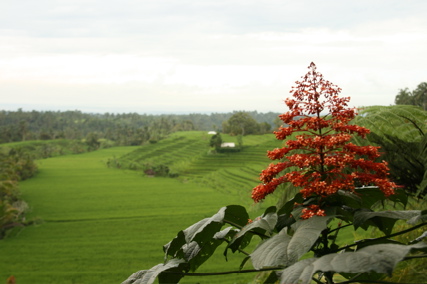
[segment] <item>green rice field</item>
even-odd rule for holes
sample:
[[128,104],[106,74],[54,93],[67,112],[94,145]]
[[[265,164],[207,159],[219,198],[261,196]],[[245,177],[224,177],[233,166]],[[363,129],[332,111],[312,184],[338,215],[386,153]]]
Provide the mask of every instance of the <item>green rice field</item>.
[[[171,240],[177,232],[204,218],[215,214],[221,207],[231,204],[245,204],[255,217],[266,207],[275,203],[253,206],[250,197],[251,188],[257,184],[258,172],[270,162],[265,155],[266,151],[280,145],[271,134],[244,138],[245,148],[239,153],[208,155],[208,136],[200,132],[178,134],[160,142],[139,147],[116,147],[83,154],[61,156],[38,161],[39,172],[36,177],[20,183],[23,198],[29,203],[31,210],[27,217],[41,220],[38,224],[16,230],[6,239],[0,241],[0,283],[14,274],[17,284],[36,283],[120,283],[134,272],[151,267],[163,261],[162,246]],[[124,156],[122,163],[141,163],[148,160],[166,163],[176,172],[180,173],[179,178],[147,177],[140,172],[106,167],[107,160]],[[218,247],[217,255],[197,272],[236,270],[244,256],[238,254],[229,256],[229,262],[225,262],[222,254],[224,247]],[[181,283],[248,283],[254,275],[236,275],[201,277],[185,277]]]

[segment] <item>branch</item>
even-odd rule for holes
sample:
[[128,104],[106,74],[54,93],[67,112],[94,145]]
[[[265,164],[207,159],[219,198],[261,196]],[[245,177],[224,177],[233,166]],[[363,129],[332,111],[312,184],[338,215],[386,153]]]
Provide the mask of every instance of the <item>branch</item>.
[[225,219],[222,220],[224,221],[222,222],[227,223],[239,229],[241,229],[244,227],[242,226],[241,226],[235,223]]
[[[361,240],[362,241],[366,243],[373,242],[375,242],[379,240],[391,238],[399,235],[404,234],[417,229],[423,226],[427,225],[427,222],[424,222],[413,227],[399,232],[381,237],[378,238]],[[353,247],[353,246],[357,246],[358,243],[353,243],[355,244],[348,245],[333,251],[330,253],[335,253],[342,250]]]
[[420,258],[427,258],[427,254],[422,254],[424,255],[419,255],[409,256],[404,258],[403,261],[408,260]]
[[176,274],[177,274],[185,276],[210,276],[221,275],[234,274],[253,273],[265,271],[273,271],[285,268],[283,267],[272,267],[270,268],[266,268],[257,270],[255,269],[245,270],[227,271],[223,272],[199,273],[188,273],[172,271],[164,271],[161,273]]
[[[363,273],[359,273],[350,279],[346,281],[337,283],[338,284],[358,283],[376,283],[393,284],[416,284],[414,283],[392,282],[376,280],[357,280],[356,278],[362,274]],[[427,283],[417,283],[420,284],[427,284]]]
[[[272,237],[258,232],[250,231],[251,230],[247,231],[249,233],[260,236],[261,237],[268,238]],[[243,227],[239,225],[225,219],[222,221],[231,225],[240,229],[244,228]]]
[[346,227],[354,225],[352,224],[345,224],[347,225],[343,225],[329,231],[329,233],[331,233],[335,231],[337,231]]
[[[250,253],[248,253],[245,251],[239,248],[237,248],[237,252],[238,251],[241,253],[245,254],[246,256],[250,256]],[[230,242],[230,241],[224,238],[220,238],[219,240],[222,240],[229,244]]]
[[[354,280],[348,280],[350,281],[346,281],[337,283],[338,284],[358,283],[376,283],[393,284],[415,284],[415,283],[403,282],[391,282],[387,281],[373,280],[358,280],[352,281]],[[418,284],[427,284],[427,282],[423,283],[417,283]]]

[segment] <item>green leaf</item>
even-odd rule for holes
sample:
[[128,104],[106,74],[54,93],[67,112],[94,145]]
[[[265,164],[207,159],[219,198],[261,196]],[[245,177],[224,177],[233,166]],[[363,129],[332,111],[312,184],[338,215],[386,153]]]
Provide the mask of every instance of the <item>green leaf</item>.
[[427,221],[427,210],[422,210],[419,215],[415,216],[407,221],[408,224],[412,224],[413,225],[417,223]]
[[241,227],[245,226],[248,222],[249,216],[246,210],[243,206],[237,205],[230,205],[226,207],[224,218],[224,222],[231,223],[229,224],[237,225]]
[[413,249],[422,249],[427,247],[427,244],[421,243],[413,245],[381,244],[368,246],[354,252],[346,252],[338,254],[331,254],[325,255],[319,258],[315,258],[305,259],[281,271],[280,283],[285,284],[292,283],[309,284],[314,273],[319,272],[355,273],[364,273],[373,272],[387,274],[390,276],[397,263],[403,260],[406,255]]
[[409,196],[405,190],[401,189],[396,189],[394,194],[390,196],[389,195],[389,200],[396,203],[400,203],[404,205],[402,206],[406,206],[408,201],[408,196]]
[[226,256],[228,248],[234,252],[240,248],[246,247],[249,242],[254,234],[260,235],[262,237],[266,234],[271,235],[274,229],[277,222],[278,217],[275,211],[275,205],[266,209],[265,213],[260,217],[256,219],[252,222],[243,227],[233,238],[226,249],[224,253]]
[[372,281],[379,280],[385,277],[383,276],[385,275],[374,272],[370,272],[366,273],[340,273],[341,275],[347,279],[352,279],[350,280],[355,282],[353,283],[358,283],[358,281],[365,281],[362,283],[370,283],[367,281]]
[[218,232],[214,235],[214,239],[218,239],[219,240],[228,238],[234,236],[240,230],[235,229],[232,227],[227,227],[227,228],[219,232]]
[[[191,261],[192,269],[199,266],[199,261],[204,261],[209,258],[215,249],[222,243],[224,238],[231,235],[235,235],[236,231],[232,231],[231,227],[223,231],[220,231],[224,223],[224,218],[226,217],[237,223],[241,223],[244,218],[247,224],[247,213],[241,206],[231,205],[220,209],[216,214],[209,218],[206,218],[194,224],[182,231],[178,232],[177,236],[170,242],[163,247],[165,254],[165,261],[168,256],[183,258],[189,261],[194,258],[192,263]],[[197,254],[202,254],[206,257],[196,257]]]
[[[155,282],[157,277],[159,278],[159,283],[178,283],[181,278],[183,277],[182,272],[187,272],[187,265],[184,260],[180,259],[173,259],[165,264],[159,264],[155,266],[148,270],[142,270],[134,273],[125,280],[122,284],[131,284],[135,283],[142,284],[150,284]],[[168,272],[176,272],[174,273],[166,273]]]
[[276,229],[277,231],[281,231],[283,228],[288,227],[295,223],[296,221],[296,220],[293,215],[289,214],[283,214],[278,216],[278,220],[276,225]]
[[288,252],[289,260],[293,263],[298,261],[301,256],[310,250],[310,249],[319,237],[321,232],[327,227],[327,221],[333,217],[329,216],[322,217],[320,216],[312,216],[314,217],[304,220],[299,220],[293,225],[295,232],[291,240],[288,248]]
[[310,259],[305,259],[298,262],[292,265],[278,273],[280,276],[280,284],[291,284],[289,283],[309,284],[314,273],[311,268],[312,263],[316,261],[316,258],[308,258]]
[[251,256],[252,263],[255,269],[261,269],[266,267],[287,266],[291,264],[288,258],[288,254],[287,252],[289,244],[291,240],[291,236],[287,235],[287,230],[283,230],[269,239],[263,241],[252,253]]
[[237,233],[237,230],[235,230],[231,227],[229,227],[215,234],[213,238],[201,244],[195,241],[192,242],[181,247],[181,252],[183,253],[180,254],[190,266],[190,271],[196,271],[199,266],[200,266],[213,255],[218,246],[222,244],[226,238],[230,237]]
[[301,193],[299,191],[293,198],[288,201],[279,209],[277,213],[280,215],[284,214],[288,214],[289,215],[293,210],[296,202],[297,203],[301,203],[305,200],[304,199]]
[[171,241],[162,247],[165,254],[165,261],[167,260],[167,256],[172,256],[172,257],[176,255],[177,251],[179,251],[184,244],[186,244],[185,235],[183,231],[179,231],[176,237]]
[[361,197],[362,204],[361,207],[370,209],[371,207],[379,202],[383,201],[386,199],[383,192],[377,187],[373,186],[367,186],[365,187],[360,187],[355,189],[355,193]]
[[382,211],[376,212],[365,210],[359,210],[355,212],[353,224],[356,229],[360,227],[367,229],[368,226],[374,226],[379,228],[383,232],[387,235],[391,233],[394,225],[397,220],[410,220],[407,222],[416,222],[417,218],[420,218],[421,214],[421,210],[410,210],[388,211]]
[[342,204],[343,205],[356,209],[361,207],[362,203],[362,198],[354,193],[349,191],[339,190],[336,194],[340,197]]
[[272,271],[269,275],[267,279],[265,280],[263,284],[273,284],[277,283],[279,279],[275,271]]
[[308,252],[319,237],[321,233],[327,226],[327,221],[332,217],[325,217],[315,216],[306,220],[299,220],[293,225],[295,232],[293,236],[287,235],[287,230],[283,229],[279,233],[264,241],[255,249],[251,255],[253,265],[255,269],[259,269],[267,267],[282,266],[288,266],[293,264],[299,260],[306,252]]
[[423,234],[422,234],[414,240],[412,241],[411,242],[411,243],[415,243],[419,242],[423,239],[427,237],[427,231],[424,231]]

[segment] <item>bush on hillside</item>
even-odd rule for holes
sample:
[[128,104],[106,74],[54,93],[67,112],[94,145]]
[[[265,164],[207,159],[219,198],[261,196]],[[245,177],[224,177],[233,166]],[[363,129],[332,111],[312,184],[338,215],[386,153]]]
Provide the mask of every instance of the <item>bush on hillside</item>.
[[4,238],[9,230],[19,226],[23,226],[30,223],[25,220],[25,214],[28,209],[27,203],[21,199],[21,195],[18,186],[18,181],[32,177],[37,172],[37,168],[33,160],[27,155],[21,152],[18,152],[12,149],[9,153],[0,153],[0,239]]

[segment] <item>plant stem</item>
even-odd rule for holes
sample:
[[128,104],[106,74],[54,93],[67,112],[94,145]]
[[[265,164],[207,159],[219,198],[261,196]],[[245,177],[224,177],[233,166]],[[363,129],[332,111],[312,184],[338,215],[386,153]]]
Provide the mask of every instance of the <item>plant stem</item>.
[[[399,232],[381,237],[378,238],[361,240],[362,241],[366,243],[373,242],[375,242],[379,240],[386,239],[393,237],[410,232],[426,225],[427,225],[427,222],[424,222],[413,227]],[[358,243],[353,243],[355,244],[348,245],[341,248],[339,248],[331,252],[331,253],[335,253],[342,250],[353,247],[358,245]]]
[[422,254],[424,255],[417,255],[405,257],[403,260],[408,260],[420,258],[427,258],[427,254]]
[[199,273],[190,273],[171,271],[164,271],[161,273],[176,274],[187,276],[210,276],[219,275],[236,274],[249,273],[253,273],[265,271],[272,271],[276,270],[283,269],[283,267],[271,267],[273,268],[268,268],[256,270],[256,269],[245,270],[227,271],[223,272]]

